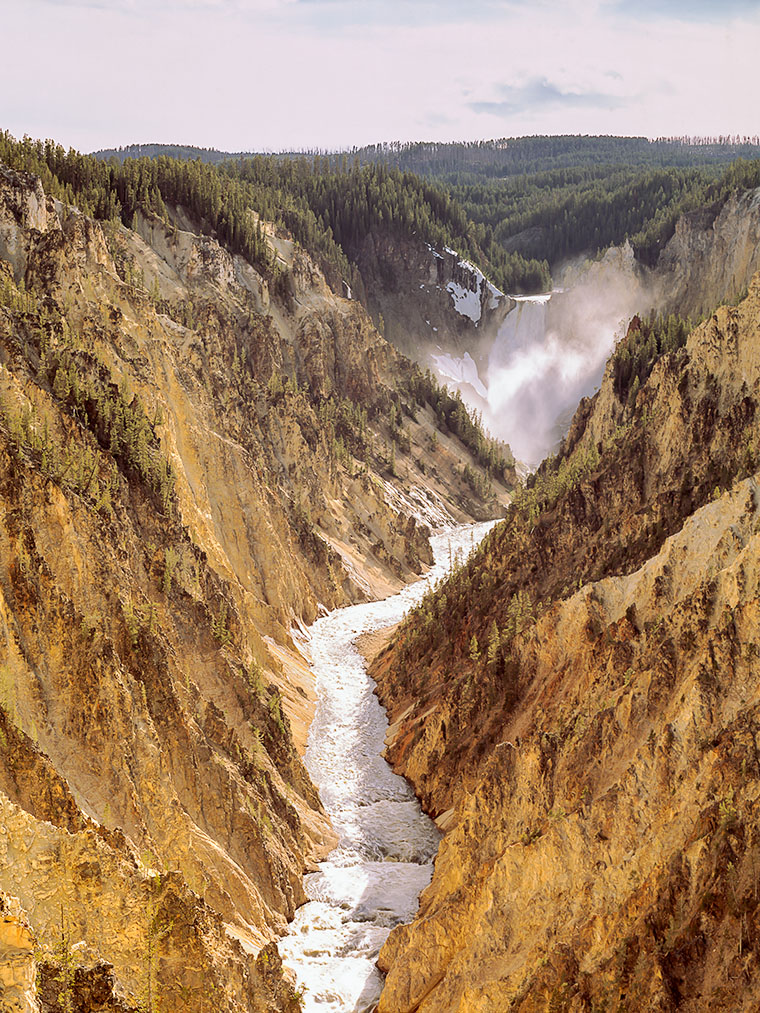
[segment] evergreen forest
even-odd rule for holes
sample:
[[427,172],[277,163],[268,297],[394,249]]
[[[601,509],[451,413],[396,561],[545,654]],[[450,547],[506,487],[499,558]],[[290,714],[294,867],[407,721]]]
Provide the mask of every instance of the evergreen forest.
[[249,259],[285,298],[290,287],[287,275],[262,233],[262,221],[275,222],[316,259],[336,292],[344,280],[361,301],[366,301],[365,285],[356,263],[366,237],[387,232],[440,247],[449,246],[474,263],[504,292],[538,292],[551,286],[551,270],[573,255],[596,253],[629,238],[639,259],[652,266],[682,214],[702,208],[715,215],[731,193],[760,185],[759,138],[678,138],[651,142],[641,138],[587,137],[539,137],[464,144],[378,145],[337,154],[318,152],[247,156],[174,145],[144,145],[87,155],[48,141],[19,140],[0,132],[0,159],[12,167],[40,175],[46,191],[100,219],[132,224],[140,210],[171,221],[171,208],[182,205],[219,241]]
[[214,165],[199,159],[186,160],[164,156],[106,160],[67,149],[51,141],[17,140],[6,132],[0,134],[0,160],[13,168],[40,175],[45,191],[101,220],[119,220],[130,227],[139,211],[153,213],[169,222],[171,207],[183,206],[219,241],[248,259],[286,295],[288,282],[263,234],[261,220],[273,222],[283,228],[318,261],[332,287],[338,292],[344,279],[361,300],[364,286],[351,256],[372,229],[388,230],[441,247],[448,245],[477,264],[501,289],[539,291],[550,281],[547,264],[510,253],[494,241],[491,229],[473,223],[444,189],[413,174],[380,164],[360,166],[355,159],[350,168],[319,156],[284,159],[274,156],[255,156]]
[[[310,160],[324,174],[344,179],[355,167],[382,166],[402,174],[423,177],[454,202],[459,220],[458,229],[472,239],[463,253],[474,256],[473,244],[488,257],[495,282],[510,291],[536,291],[548,284],[548,272],[539,267],[544,261],[551,269],[570,256],[597,252],[630,239],[638,258],[651,266],[673,232],[680,214],[711,205],[716,212],[731,191],[760,185],[760,137],[721,136],[660,138],[564,135],[527,137],[456,143],[421,142],[376,144],[337,153],[324,151],[292,152],[263,158],[264,163]],[[163,154],[221,163],[239,160],[241,156],[206,149],[150,144],[99,152],[97,156],[119,161],[136,156],[153,157]],[[348,242],[355,226],[344,221],[338,226]]]

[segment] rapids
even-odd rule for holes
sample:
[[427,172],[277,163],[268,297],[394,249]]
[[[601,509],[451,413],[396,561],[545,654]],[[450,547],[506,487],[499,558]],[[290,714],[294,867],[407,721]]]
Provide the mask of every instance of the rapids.
[[299,985],[305,990],[303,1009],[309,1013],[371,1013],[382,988],[382,976],[375,966],[377,955],[392,927],[411,920],[417,910],[419,893],[429,884],[440,835],[433,822],[421,810],[407,781],[393,772],[382,756],[388,722],[362,658],[353,643],[359,635],[394,624],[422,597],[428,585],[444,575],[458,554],[467,554],[493,524],[489,522],[450,530],[431,539],[436,562],[425,577],[385,600],[343,608],[322,617],[310,628],[309,651],[319,696],[304,761],[339,837],[339,844],[315,872],[304,877],[308,902],[297,911],[289,934],[278,943],[285,964],[295,972]]

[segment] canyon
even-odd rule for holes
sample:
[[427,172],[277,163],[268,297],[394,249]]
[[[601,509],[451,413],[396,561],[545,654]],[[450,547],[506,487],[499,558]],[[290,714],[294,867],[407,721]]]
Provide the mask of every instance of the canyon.
[[[382,885],[392,865],[410,861],[421,903],[337,905],[362,943],[364,984],[351,1000],[384,1013],[451,1013],[752,1010],[760,1003],[757,815],[758,795],[760,444],[760,190],[684,215],[653,267],[639,264],[628,244],[568,265],[552,294],[501,293],[466,255],[400,230],[371,228],[353,253],[361,300],[285,228],[245,209],[260,251],[251,258],[184,204],[146,200],[125,225],[46,192],[40,176],[0,164],[0,1008],[11,1011],[297,1013],[307,978],[282,965],[323,959],[318,940],[298,938],[334,915],[314,909],[359,854]],[[380,707],[370,698],[374,753],[355,746],[389,793],[378,800],[363,773],[357,799],[340,796],[341,777],[309,758],[315,734],[338,731],[319,716],[308,629],[353,622],[344,606],[367,608],[373,630],[398,619],[396,601],[412,606],[405,620],[363,646],[389,719],[385,756],[411,789],[378,763]],[[431,532],[499,519],[468,559],[453,553],[447,579],[434,567]],[[408,854],[388,843],[372,807],[390,801],[412,812]],[[692,318],[676,345],[667,313]],[[644,316],[651,307],[663,313],[660,335]],[[516,451],[483,435],[474,414]],[[332,823],[316,788],[338,806]]]

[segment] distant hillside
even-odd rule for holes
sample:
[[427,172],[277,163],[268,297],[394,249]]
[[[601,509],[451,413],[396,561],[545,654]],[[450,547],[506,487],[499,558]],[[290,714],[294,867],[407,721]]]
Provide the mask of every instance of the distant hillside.
[[[480,229],[480,245],[493,243],[510,255],[556,264],[571,256],[598,251],[631,239],[639,259],[653,265],[681,214],[721,198],[735,185],[754,186],[760,174],[745,162],[760,158],[760,136],[677,137],[665,138],[559,135],[448,143],[430,142],[382,143],[340,152],[289,152],[270,157],[281,162],[310,156],[332,172],[347,173],[352,166],[381,165],[434,180]],[[160,155],[216,163],[248,156],[192,147],[150,144],[94,153],[99,158],[156,157]],[[522,289],[535,288],[535,270],[523,275]],[[715,184],[727,170],[729,183],[722,189]],[[489,260],[500,260],[492,249]]]
[[568,135],[532,136],[481,141],[445,143],[433,142],[387,143],[352,149],[351,154],[359,157],[361,161],[380,161],[403,169],[436,176],[454,173],[470,172],[480,176],[502,176],[541,172],[553,169],[604,164],[623,166],[639,165],[692,167],[698,165],[725,164],[739,157],[751,158],[760,156],[760,136],[740,137],[736,136],[660,138],[653,140],[643,137]]
[[[312,149],[280,153],[278,157],[287,158],[320,155],[338,166],[341,160],[358,158],[360,164],[380,163],[425,175],[438,177],[464,173],[495,177],[529,174],[564,168],[605,165],[690,167],[727,164],[738,158],[760,158],[760,136],[680,137],[650,139],[643,137],[568,135],[533,136],[466,142],[386,142],[334,152]],[[213,164],[232,158],[249,157],[263,152],[228,152],[189,145],[149,143],[95,151],[92,155],[101,159],[116,158],[121,162],[128,158],[167,156],[180,159],[197,159]]]
[[150,143],[148,144],[133,144],[122,147],[107,149],[102,149],[92,153],[94,157],[106,161],[113,158],[122,163],[129,158],[156,158],[162,155],[171,158],[182,160],[193,160],[197,159],[206,164],[215,164],[230,159],[251,156],[252,152],[246,153],[242,152],[232,153],[210,148],[205,148],[189,145],[181,145]]
[[682,213],[723,198],[734,186],[756,186],[760,172],[746,161],[760,158],[760,138],[731,136],[660,138],[564,135],[527,137],[455,144],[422,143],[372,145],[350,153],[361,162],[379,162],[436,179],[476,223],[493,230],[494,239],[509,252],[546,260],[551,264],[581,253],[592,253],[631,238],[639,260],[653,264]]

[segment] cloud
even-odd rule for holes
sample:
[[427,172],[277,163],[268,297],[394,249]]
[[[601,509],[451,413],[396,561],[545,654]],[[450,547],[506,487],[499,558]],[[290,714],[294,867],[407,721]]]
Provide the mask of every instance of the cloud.
[[627,104],[631,100],[609,93],[564,89],[545,77],[529,79],[524,85],[503,85],[499,87],[500,98],[495,101],[479,101],[469,102],[468,106],[475,112],[505,117],[534,110],[565,107],[573,109],[594,108],[615,109]]
[[238,15],[248,13],[261,13],[274,12],[295,7],[301,0],[37,0],[46,5],[63,9],[89,8],[111,13],[128,13],[145,14],[209,12],[227,15]]
[[450,25],[469,26],[502,21],[511,13],[522,8],[525,0],[470,0],[465,5],[459,0],[358,0],[294,0],[294,9],[300,22],[309,25],[315,32],[335,34],[354,30],[419,28],[424,29]]
[[606,9],[612,14],[619,13],[640,21],[648,21],[654,18],[661,19],[680,20],[692,22],[725,22],[727,18],[734,16],[758,15],[758,0],[721,0],[720,4],[712,0],[669,0],[668,4],[659,0],[613,0]]
[[523,0],[471,0],[467,6],[459,0],[363,0],[359,4],[353,0],[35,0],[39,3],[65,9],[83,8],[124,13],[149,13],[155,15],[165,12],[216,12],[227,15],[263,14],[288,12],[299,22],[318,32],[328,32],[360,26],[419,26],[475,22],[503,18],[507,13],[523,6]]
[[[539,133],[689,134],[753,133],[756,120],[756,56],[760,42],[758,19],[727,17],[722,31],[712,23],[623,13],[622,0],[515,0],[456,0],[187,0],[2,0],[4,57],[0,64],[0,123],[16,135],[48,136],[85,150],[147,140],[180,141],[230,150],[342,147],[385,140],[459,140]],[[35,61],[28,60],[28,39],[34,38]]]

